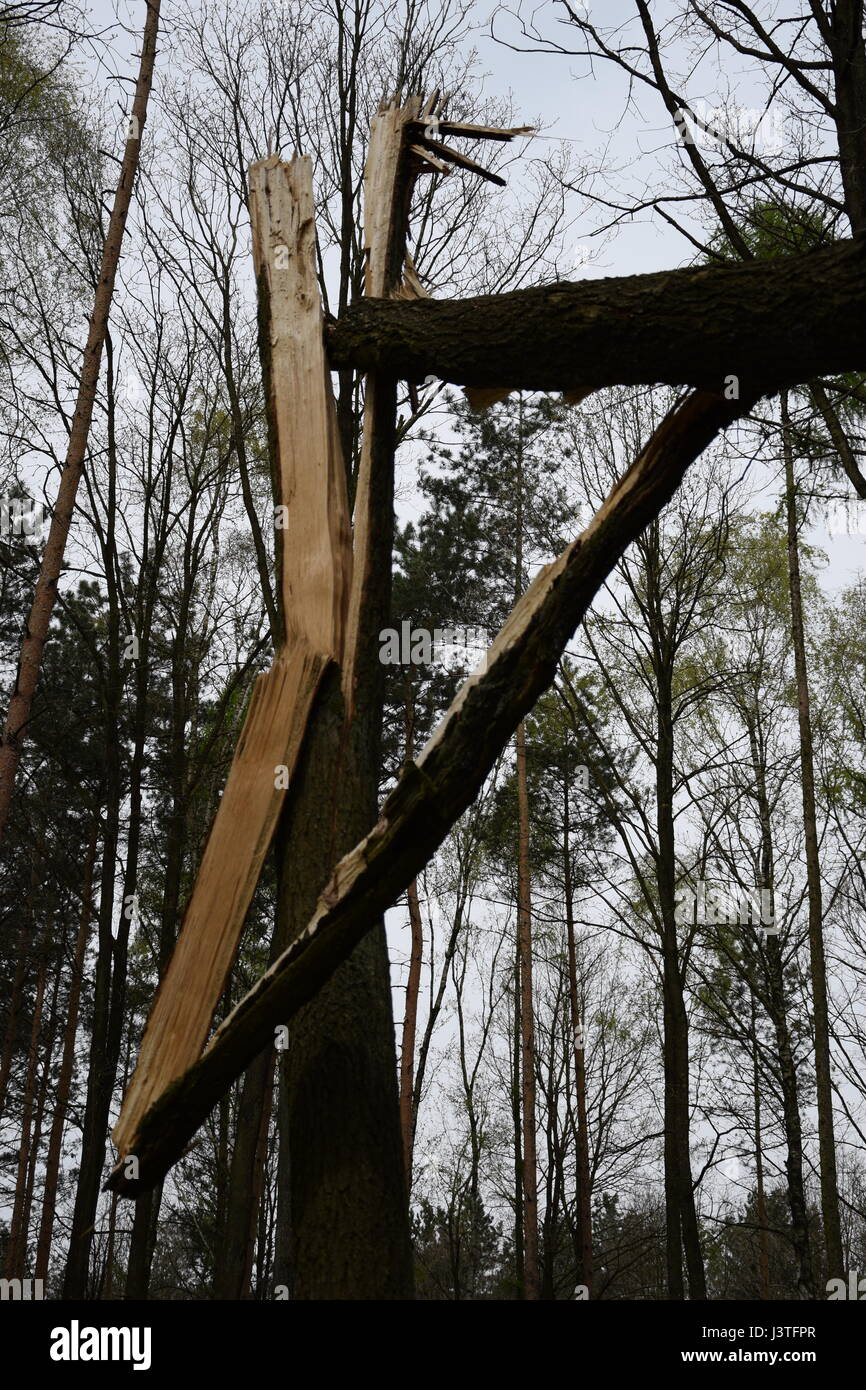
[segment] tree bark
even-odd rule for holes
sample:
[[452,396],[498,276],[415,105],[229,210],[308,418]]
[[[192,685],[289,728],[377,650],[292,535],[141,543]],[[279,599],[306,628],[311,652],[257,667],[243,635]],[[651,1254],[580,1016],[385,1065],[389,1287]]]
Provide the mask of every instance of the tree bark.
[[400,1111],[407,1193],[411,1192],[414,1137],[413,1094],[414,1054],[419,994],[423,957],[423,927],[418,897],[417,880],[413,879],[407,889],[407,901],[410,919],[411,947],[401,1045],[400,1082]]
[[403,379],[421,381],[429,374],[466,386],[567,391],[621,384],[667,383],[721,391],[733,377],[742,396],[751,394],[759,382],[766,389],[798,384],[816,376],[863,369],[863,323],[866,318],[866,237],[860,237],[802,256],[572,283],[561,282],[499,295],[456,300],[361,300],[329,328],[329,353],[333,365],[391,372]]
[[755,1000],[752,994],[751,1007],[751,1041],[753,1053],[753,1099],[754,1129],[753,1133],[756,1175],[756,1218],[759,1228],[758,1233],[759,1253],[758,1257],[759,1297],[765,1301],[770,1299],[770,1275],[767,1212],[764,1175],[759,1056]]

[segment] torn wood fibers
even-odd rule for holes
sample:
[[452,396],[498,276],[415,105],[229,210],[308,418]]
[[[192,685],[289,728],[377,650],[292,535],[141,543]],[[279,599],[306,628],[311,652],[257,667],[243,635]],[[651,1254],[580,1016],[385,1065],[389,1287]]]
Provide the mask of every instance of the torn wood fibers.
[[[376,378],[368,378],[353,533],[349,513],[346,476],[324,343],[323,316],[317,278],[311,159],[302,155],[286,163],[275,155],[250,167],[249,178],[254,263],[258,282],[261,349],[277,517],[276,544],[282,641],[271,669],[257,679],[228,778],[171,960],[153,1001],[135,1070],[112,1136],[120,1156],[106,1184],[131,1197],[154,1184],[180,1155],[170,1123],[161,1143],[152,1141],[167,1097],[177,1095],[199,1062],[238,947],[248,909],[287,794],[322,678],[331,661],[340,664],[346,709],[351,712],[360,620],[370,568],[371,475],[375,462]],[[364,183],[365,205],[366,295],[411,298],[426,294],[405,248],[412,185],[419,172],[450,173],[455,166],[502,184],[502,179],[435,139],[443,135],[507,141],[526,129],[501,130],[444,122],[438,91],[423,107],[420,96],[385,106],[373,122]]]

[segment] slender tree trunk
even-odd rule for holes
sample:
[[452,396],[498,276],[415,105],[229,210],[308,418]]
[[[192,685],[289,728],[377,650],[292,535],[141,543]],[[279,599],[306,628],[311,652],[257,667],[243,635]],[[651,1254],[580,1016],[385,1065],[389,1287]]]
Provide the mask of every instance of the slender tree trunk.
[[516,1297],[522,1299],[525,1279],[524,1234],[523,1161],[523,1149],[521,1107],[521,997],[520,944],[515,941],[514,976],[512,1097],[513,1148],[514,1170],[514,1234]]
[[48,1092],[51,1080],[51,1066],[57,1034],[57,1005],[61,982],[61,959],[58,955],[54,976],[46,1039],[40,1072],[36,1109],[31,1140],[25,1193],[20,1222],[24,1253],[28,1251],[28,1239],[42,1132]]
[[86,857],[81,892],[81,909],[66,1008],[66,1019],[60,1068],[47,1153],[42,1212],[36,1254],[35,1277],[43,1280],[47,1279],[54,1224],[63,1135],[68,1107],[75,1060],[75,1044],[84,964],[92,917],[93,878],[98,837],[98,819],[95,817]]
[[275,1289],[288,1290],[293,1282],[290,1254],[292,1246],[291,1225],[291,1189],[289,1111],[289,1099],[286,1072],[285,1053],[281,1053],[277,1063],[277,1208],[274,1250],[273,1283]]
[[823,930],[823,913],[814,775],[814,758],[799,557],[798,524],[791,425],[788,409],[788,395],[784,392],[781,403],[783,444],[785,467],[789,581],[792,633],[797,689],[801,776],[808,900],[809,941],[814,1019],[816,1085],[822,1210],[827,1278],[845,1278],[839,1209],[838,1185],[834,1125],[827,982]]
[[117,1223],[117,1214],[118,1194],[113,1192],[109,1205],[108,1228],[104,1273],[100,1295],[102,1300],[112,1300],[114,1296],[114,1276],[115,1250]]
[[249,1299],[263,1163],[267,1153],[262,1150],[261,1134],[267,1135],[272,1103],[276,1049],[272,1048],[260,1054],[245,1074],[236,1119],[235,1142],[230,1173],[225,1228],[217,1255],[215,1275],[215,1298],[228,1300]]
[[30,715],[61,572],[80,479],[83,472],[121,246],[139,160],[140,147],[154,67],[161,0],[148,0],[138,75],[132,107],[130,135],[126,144],[103,251],[67,452],[32,605],[25,629],[15,682],[0,743],[0,840],[8,819],[15,776]]
[[574,1051],[575,1081],[575,1095],[577,1114],[576,1199],[579,1260],[579,1282],[591,1291],[593,1272],[590,1169],[586,1097],[585,1045],[582,1012],[579,1005],[571,864],[570,833],[570,806],[567,782],[564,794],[564,821],[563,844],[564,866],[564,900],[566,920],[570,1017]]
[[[803,1151],[798,1092],[798,1081],[791,1040],[780,940],[775,936],[766,940],[767,1011],[774,1030],[786,1147],[785,1165],[789,1205],[791,1213],[791,1238],[798,1264],[798,1295],[804,1299],[814,1298],[815,1293],[803,1172]],[[748,728],[761,832],[761,867],[762,887],[770,892],[771,916],[775,916],[774,880],[775,876],[770,807],[760,741],[754,717],[744,710],[744,718]]]
[[30,954],[28,950],[29,940],[23,921],[18,936],[16,965],[9,1005],[9,1010],[4,1038],[2,1057],[0,1061],[0,1117],[4,1111],[7,1090],[13,1057],[15,1054],[19,1021]]
[[418,1005],[423,958],[423,927],[417,891],[417,880],[413,880],[407,890],[407,900],[409,912],[411,933],[411,951],[406,990],[406,999],[401,1044],[400,1087],[400,1111],[407,1193],[411,1192],[412,1178],[414,1131],[413,1097],[414,1054]]
[[21,1135],[7,1251],[5,1272],[7,1277],[24,1277],[23,1264],[26,1257],[27,1243],[25,1220],[25,1197],[31,1150],[31,1127],[38,1066],[38,1056],[46,978],[49,937],[49,928],[47,922],[42,933],[37,971],[36,990],[22,1103]]
[[2,1056],[0,1060],[0,1117],[3,1113],[12,1063],[18,1041],[18,1027],[31,955],[31,950],[35,950],[36,895],[40,884],[44,859],[44,836],[42,831],[37,831],[30,853],[30,869],[28,891],[22,910],[21,926],[18,934],[16,966]]
[[[423,957],[423,927],[417,891],[417,881],[413,880],[406,891],[411,935],[410,961],[407,982],[401,1044],[400,1077],[400,1118],[407,1194],[411,1192],[414,1133],[414,1060],[418,1005]],[[405,758],[407,762],[413,757],[414,729],[414,691],[410,677],[407,683]]]
[[758,1262],[760,1298],[765,1301],[770,1300],[770,1276],[767,1213],[764,1179],[762,1137],[760,1076],[755,1000],[753,994],[751,1004],[751,1038],[753,1053],[754,1140],[756,1175],[756,1217],[759,1228],[758,1235],[759,1252]]
[[665,1177],[666,1189],[668,1290],[670,1299],[682,1299],[685,1295],[682,1272],[682,1255],[684,1251],[691,1299],[705,1299],[707,1295],[691,1172],[689,1109],[689,1050],[688,1019],[684,999],[675,908],[676,867],[673,810],[673,782],[674,748],[671,677],[667,662],[657,669],[657,723],[656,778],[658,855],[657,873],[662,933],[665,1100]]
[[532,920],[529,855],[529,814],[526,769],[525,723],[521,721],[516,734],[518,806],[518,943],[520,974],[523,1144],[524,1268],[524,1299],[538,1300],[540,1293],[538,1246],[538,1215],[536,1127],[535,1042],[533,991]]

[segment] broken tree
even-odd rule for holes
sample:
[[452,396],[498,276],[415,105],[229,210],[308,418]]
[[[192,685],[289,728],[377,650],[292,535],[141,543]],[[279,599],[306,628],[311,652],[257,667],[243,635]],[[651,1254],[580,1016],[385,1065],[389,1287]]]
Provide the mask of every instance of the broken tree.
[[[373,1109],[374,1117],[394,1111],[384,1136],[365,1134],[343,1033],[336,1048],[340,1001],[348,1001],[360,942],[379,953],[379,963],[364,978],[382,980],[382,915],[424,865],[477,792],[509,736],[554,676],[560,654],[595,595],[625,549],[673,495],[690,463],[733,421],[785,381],[861,364],[864,248],[860,240],[760,269],[726,267],[578,286],[561,285],[448,305],[406,295],[413,287],[410,273],[400,288],[393,266],[371,296],[329,331],[330,366],[352,364],[376,373],[368,388],[366,459],[359,482],[350,615],[340,666],[325,672],[281,825],[281,906],[287,941],[267,972],[223,1021],[198,1061],[173,1078],[163,1074],[161,1093],[129,1116],[111,1186],[130,1195],[159,1181],[228,1086],[273,1039],[274,1029],[297,1016],[313,1018],[296,1062],[290,1131],[312,1127],[321,1154],[328,1137],[340,1138],[337,1115],[376,1162],[374,1177],[392,1210],[404,1203],[395,1095]],[[693,382],[700,386],[674,407],[584,531],[530,586],[490,650],[485,672],[469,679],[420,757],[409,763],[375,823],[375,781],[364,777],[377,737],[377,631],[389,587],[394,405],[397,376],[417,380],[429,373],[494,391],[525,387],[573,391],[630,380]],[[358,1151],[346,1145],[323,1182],[308,1164],[297,1180],[301,1221],[339,1219],[334,1179]],[[407,105],[400,150],[436,171],[452,161],[432,139],[430,113]],[[755,335],[794,325],[774,361]],[[315,778],[325,786],[331,818],[315,819]],[[318,855],[309,873],[298,853],[318,834]],[[406,204],[395,199],[383,224],[391,237]],[[348,767],[353,794],[343,806],[341,778]],[[382,1026],[384,985],[373,990]],[[362,1243],[349,1242],[346,1263],[353,1263]],[[126,1153],[137,1157],[134,1176],[121,1159]],[[317,1271],[302,1292],[316,1297]],[[323,1105],[334,1122],[329,1131],[320,1118]]]
[[[291,776],[278,836],[279,894],[275,946],[283,951],[305,926],[336,862],[376,821],[383,680],[377,634],[389,619],[397,381],[392,374],[376,374],[367,381],[361,456],[354,515],[354,545],[350,547],[345,477],[327,368],[315,271],[311,168],[308,159],[285,164],[274,157],[250,169],[250,190],[260,307],[260,340],[268,413],[275,500],[285,526],[277,531],[281,628],[286,637],[274,669],[306,659],[306,680],[283,692],[267,713],[267,730],[275,736],[278,719],[291,726]],[[407,1204],[394,1198],[403,1189],[387,953],[381,922],[294,1024],[284,1074],[286,1140],[291,1148],[291,1213],[295,1296],[395,1297],[412,1289]],[[282,799],[274,786],[275,744],[259,738],[261,699],[251,709],[175,952],[151,1013],[138,1064],[114,1136],[123,1157],[138,1156],[137,1126],[158,1092],[170,1086],[197,1060],[238,943],[246,908]],[[406,298],[425,293],[404,251],[413,179],[424,169],[437,170],[438,152],[478,173],[487,172],[430,139],[437,120],[436,93],[423,110],[418,97],[384,108],[374,122],[365,174],[366,293]],[[255,1152],[240,1147],[233,1158],[227,1263],[242,1266],[248,1190],[254,1190]],[[269,1070],[260,1057],[245,1079],[243,1104],[254,1114],[269,1106]],[[317,1261],[323,1227],[343,1254],[340,1277]],[[228,899],[218,886],[237,880],[245,889]],[[376,1263],[364,1258],[373,1243],[384,1254]],[[136,1178],[136,1164],[122,1163],[127,1182]],[[251,792],[256,770],[267,791]]]

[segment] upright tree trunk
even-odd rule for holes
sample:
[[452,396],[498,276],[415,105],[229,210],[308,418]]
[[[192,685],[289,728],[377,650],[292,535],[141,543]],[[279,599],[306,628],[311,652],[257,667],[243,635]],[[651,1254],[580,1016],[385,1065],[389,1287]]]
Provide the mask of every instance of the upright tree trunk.
[[511,1106],[512,1110],[514,1185],[514,1238],[516,1297],[522,1299],[525,1279],[524,1235],[523,1160],[523,1145],[521,1107],[521,997],[520,942],[515,940],[513,1000],[513,1050]]
[[797,688],[802,796],[807,877],[809,939],[815,1038],[815,1061],[822,1213],[826,1254],[826,1274],[828,1279],[845,1277],[840,1220],[833,1109],[827,983],[823,931],[823,915],[814,776],[814,759],[799,558],[798,525],[791,426],[787,396],[784,392],[781,402],[783,447],[785,466],[789,581],[792,633]]
[[17,944],[17,958],[0,1066],[0,1116],[3,1112],[11,1069],[18,1039],[18,1027],[31,953],[36,951],[33,929],[36,921],[35,900],[40,881],[41,871],[40,867],[44,860],[44,842],[40,832],[30,851],[30,872],[27,896],[22,906],[22,917]]
[[[775,935],[766,941],[767,1011],[774,1029],[786,1146],[785,1168],[792,1227],[792,1243],[798,1263],[798,1290],[801,1298],[812,1299],[815,1295],[803,1170],[803,1152],[798,1093],[798,1082],[789,1025],[780,939]],[[748,729],[761,833],[761,884],[770,894],[772,916],[775,916],[774,880],[775,876],[770,809],[765,770],[758,733],[752,716],[743,711]]]
[[103,251],[67,452],[32,605],[27,622],[5,727],[0,740],[0,840],[8,819],[15,776],[36,689],[79,484],[84,467],[106,333],[125,226],[132,195],[154,67],[161,0],[148,0],[138,75],[132,107],[130,132],[126,144]]
[[538,1247],[538,1216],[536,1128],[535,1041],[533,992],[532,919],[529,857],[529,815],[526,770],[525,722],[521,721],[516,734],[516,753],[518,800],[518,946],[520,974],[521,1052],[523,1139],[524,1278],[524,1299],[537,1300],[540,1294]]
[[758,1265],[760,1298],[765,1301],[770,1299],[770,1275],[766,1197],[765,1193],[762,1140],[760,1073],[755,1001],[753,994],[751,1004],[751,1040],[753,1052],[754,1143],[756,1174],[756,1217],[758,1225],[758,1242],[759,1246]]
[[685,1297],[681,1258],[684,1251],[691,1299],[705,1299],[707,1295],[691,1173],[689,1107],[689,1038],[675,910],[675,889],[676,879],[673,798],[674,743],[670,665],[662,661],[657,672],[657,724],[656,777],[658,853],[657,875],[662,931],[665,1104],[665,1134],[664,1147],[667,1233],[666,1240],[669,1298],[678,1300]]
[[411,946],[401,1044],[400,1083],[400,1114],[407,1193],[411,1192],[413,1159],[414,1129],[413,1099],[414,1089],[414,1055],[418,1006],[423,958],[423,927],[417,889],[417,880],[413,880],[406,891],[410,922]]
[[54,976],[46,1039],[41,1066],[35,1115],[30,1145],[27,1179],[23,1207],[20,1219],[20,1227],[22,1234],[23,1250],[27,1252],[34,1191],[39,1160],[39,1151],[48,1093],[51,1081],[51,1068],[57,1034],[57,1007],[61,981],[61,964],[58,956]]
[[49,928],[47,921],[42,933],[37,970],[36,989],[22,1102],[21,1136],[6,1258],[5,1272],[7,1277],[27,1277],[23,1268],[27,1247],[27,1234],[25,1220],[25,1201],[28,1169],[31,1157],[31,1127],[38,1066],[38,1056],[46,978],[46,972],[49,942]]
[[262,1172],[265,1156],[261,1140],[262,1130],[266,1136],[270,1118],[277,1051],[273,1048],[260,1054],[245,1074],[236,1118],[235,1141],[229,1180],[225,1226],[216,1256],[214,1296],[219,1299],[238,1300],[249,1298]]
[[585,1042],[578,990],[571,862],[570,833],[570,805],[567,781],[564,791],[564,820],[563,843],[564,867],[564,901],[566,921],[570,1015],[574,1052],[575,1080],[575,1096],[577,1115],[576,1192],[579,1282],[591,1291],[593,1274],[590,1169],[586,1097]]
[[47,1153],[42,1212],[36,1252],[35,1277],[43,1280],[47,1279],[56,1207],[57,1189],[64,1131],[75,1059],[75,1045],[84,963],[91,925],[93,880],[98,834],[98,819],[95,817],[87,853],[81,890],[81,907],[66,1009],[66,1015],[60,1071],[58,1079]]
[[[417,881],[413,880],[407,890],[407,902],[410,922],[411,942],[401,1043],[400,1076],[400,1118],[407,1194],[411,1192],[414,1136],[414,1060],[418,1005],[423,957],[423,927],[417,891]],[[414,751],[414,688],[410,677],[407,682],[405,759],[410,762]]]

